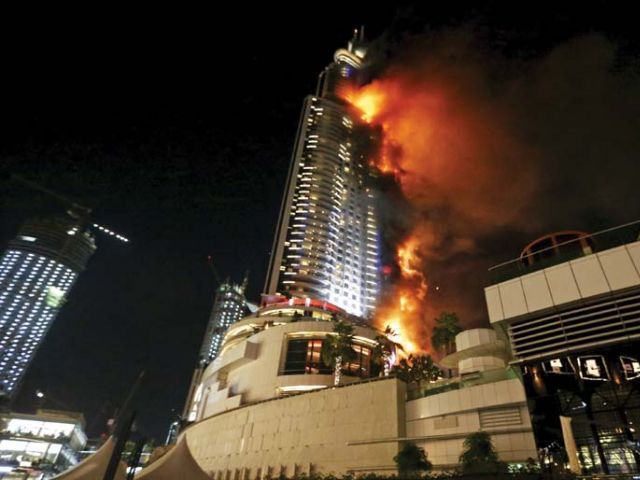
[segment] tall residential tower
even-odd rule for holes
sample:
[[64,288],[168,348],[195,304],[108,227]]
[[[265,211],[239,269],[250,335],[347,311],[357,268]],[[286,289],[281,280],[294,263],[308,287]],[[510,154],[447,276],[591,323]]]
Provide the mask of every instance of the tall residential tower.
[[246,301],[244,293],[247,285],[247,279],[246,277],[242,284],[235,284],[227,280],[218,287],[210,317],[200,351],[199,361],[201,366],[205,366],[217,357],[224,335],[228,327],[242,318],[246,312]]
[[71,217],[31,220],[22,225],[16,238],[10,242],[0,261],[0,395],[13,396],[24,373],[72,286],[96,248],[93,237],[81,228],[80,223]]
[[294,297],[325,300],[342,308],[352,314],[365,317],[371,314],[376,305],[379,293],[379,242],[372,174],[369,165],[377,150],[379,133],[362,120],[362,114],[345,99],[349,93],[365,83],[364,71],[366,51],[362,36],[357,33],[346,49],[339,49],[334,56],[334,60],[320,75],[316,94],[305,99],[282,204],[280,218],[274,241],[265,291],[268,295],[279,294]]
[[212,309],[201,347],[197,365],[194,371],[191,383],[183,411],[183,419],[189,422],[195,420],[197,404],[200,399],[200,393],[198,389],[204,369],[218,356],[227,329],[242,318],[247,312],[247,302],[245,296],[245,290],[249,281],[246,275],[242,284],[235,284],[227,280],[220,284],[216,292]]

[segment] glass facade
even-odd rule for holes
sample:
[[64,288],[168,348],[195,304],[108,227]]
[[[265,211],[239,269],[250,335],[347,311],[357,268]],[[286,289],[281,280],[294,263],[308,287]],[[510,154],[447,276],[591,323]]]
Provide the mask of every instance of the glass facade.
[[[632,342],[627,344],[595,349],[538,363],[527,363],[523,369],[523,377],[529,398],[533,425],[539,446],[544,451],[551,451],[554,445],[563,445],[564,440],[561,434],[560,417],[569,417],[581,468],[583,474],[605,473],[609,474],[636,473],[640,470],[640,435],[638,431],[640,424],[640,343]],[[549,460],[556,461],[567,461],[562,457]]]
[[367,318],[373,311],[377,303],[380,288],[379,267],[379,237],[376,211],[375,182],[370,163],[378,148],[379,132],[362,120],[362,115],[344,99],[346,92],[362,84],[365,52],[354,40],[347,49],[336,52],[335,61],[327,67],[321,76],[317,94],[306,99],[301,117],[278,228],[276,234],[265,292],[269,294],[279,293],[292,297],[326,300],[352,314]]
[[76,279],[95,249],[93,240],[88,234],[80,232],[77,225],[70,220],[48,220],[33,220],[24,224],[0,259],[0,395],[14,395],[25,371]]
[[[321,353],[323,340],[319,338],[314,339],[291,339],[288,341],[283,373],[284,375],[303,374],[333,374],[333,369],[325,365],[322,360]],[[361,345],[354,344],[352,347],[356,353],[356,357],[353,362],[343,365],[342,371],[344,375],[366,378],[370,377],[372,373],[371,368],[371,349]]]
[[288,343],[284,372],[286,374],[332,374],[332,369],[323,364],[321,357],[322,339],[302,340],[290,340]]
[[69,468],[79,462],[79,451],[83,449],[87,440],[83,427],[81,416],[77,419],[66,416],[62,417],[63,412],[55,412],[52,416],[50,411],[40,411],[36,415],[22,414],[8,414],[1,418],[2,426],[0,433],[0,466],[9,471],[19,467],[23,467],[31,469],[35,478],[48,478]]
[[242,284],[233,284],[227,281],[220,285],[216,293],[212,310],[203,341],[200,352],[200,362],[201,366],[207,365],[216,358],[219,352],[225,332],[230,325],[240,320],[245,313],[246,300],[244,293],[246,286],[246,281]]

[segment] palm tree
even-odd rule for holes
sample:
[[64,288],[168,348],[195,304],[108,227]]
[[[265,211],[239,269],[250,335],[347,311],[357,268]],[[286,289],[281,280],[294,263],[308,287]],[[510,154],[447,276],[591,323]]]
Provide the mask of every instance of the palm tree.
[[446,312],[442,312],[439,317],[435,319],[435,325],[432,332],[431,343],[434,349],[438,352],[447,354],[452,353],[455,349],[455,336],[462,331],[462,328],[458,325],[459,319],[455,313]]
[[371,353],[372,358],[371,359],[373,363],[380,366],[384,377],[388,376],[391,370],[390,359],[394,352],[398,350],[404,350],[402,345],[391,339],[395,335],[395,331],[388,326],[386,326],[383,332],[375,337],[376,344]]
[[410,357],[401,359],[395,366],[394,364],[392,371],[396,376],[398,378],[409,384],[413,382],[412,372],[411,365],[412,355],[408,355]]
[[435,363],[430,355],[421,355],[413,357],[412,368],[412,376],[415,382],[425,381],[432,382],[437,380],[441,377],[442,373],[438,366]]
[[429,355],[420,355],[416,356],[410,355],[407,359],[403,359],[394,367],[393,371],[397,376],[399,378],[409,384],[413,383],[418,384],[422,381],[434,381],[438,379],[442,373]]
[[354,329],[352,325],[341,320],[334,320],[333,334],[327,335],[322,344],[321,357],[324,364],[334,369],[334,385],[339,385],[341,377],[342,366],[355,360],[357,355],[353,347],[353,331]]

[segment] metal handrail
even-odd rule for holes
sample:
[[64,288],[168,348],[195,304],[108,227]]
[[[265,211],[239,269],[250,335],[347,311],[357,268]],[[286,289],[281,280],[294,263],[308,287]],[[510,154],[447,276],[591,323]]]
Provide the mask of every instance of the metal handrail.
[[[487,270],[494,277],[500,276],[506,278],[500,279],[494,278],[492,283],[497,283],[511,278],[516,274],[520,275],[535,271],[588,254],[585,252],[580,251],[568,252],[561,252],[549,258],[529,264],[524,263],[528,259],[534,257],[549,251],[554,251],[567,245],[579,243],[586,238],[591,238],[595,240],[592,246],[592,253],[619,246],[632,241],[640,240],[640,220],[626,223],[625,224],[595,232],[591,234],[586,234],[575,238],[516,258],[493,266]],[[606,238],[609,233],[624,233],[624,238],[622,236],[612,239],[603,246],[605,248],[599,248],[598,239]]]

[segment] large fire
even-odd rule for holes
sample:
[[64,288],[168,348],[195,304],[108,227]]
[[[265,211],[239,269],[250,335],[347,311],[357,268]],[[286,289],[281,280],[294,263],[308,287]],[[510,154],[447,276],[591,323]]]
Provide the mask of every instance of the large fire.
[[395,334],[393,339],[401,345],[406,353],[416,353],[424,350],[419,334],[415,327],[417,318],[421,315],[428,288],[426,280],[422,272],[421,260],[418,250],[418,238],[410,237],[397,247],[396,262],[400,270],[400,278],[397,282],[386,302],[379,308],[376,319],[377,326],[381,328],[390,327]]
[[[495,106],[490,92],[484,89],[483,66],[459,65],[449,59],[428,58],[428,54],[413,62],[389,68],[380,78],[358,90],[346,93],[345,98],[361,111],[363,120],[380,127],[384,135],[381,153],[374,165],[381,172],[393,175],[412,209],[403,237],[396,247],[395,261],[400,275],[378,309],[376,323],[379,328],[389,326],[399,334],[396,339],[409,352],[428,352],[433,319],[442,311],[456,311],[463,319],[478,315],[478,309],[466,302],[469,260],[477,250],[477,239],[503,225],[514,223],[534,190],[536,176],[527,160],[532,155],[510,132],[509,118]],[[435,286],[427,299],[428,284],[425,271]]]
[[357,107],[363,112],[362,118],[367,122],[372,122],[380,111],[382,107],[382,103],[384,100],[384,92],[379,90],[364,89],[360,90],[347,91],[346,95],[346,99],[351,103]]
[[[401,345],[405,354],[423,352],[429,349],[421,337],[419,326],[428,289],[420,253],[420,236],[412,234],[397,246],[395,259],[400,276],[383,303],[379,306],[375,320],[378,328],[383,329],[388,326],[393,333],[391,339]],[[387,93],[378,83],[376,88],[370,86],[347,94],[345,98],[362,112],[362,119],[368,123],[374,123],[381,126],[384,134],[382,149],[373,166],[383,173],[393,175],[397,181],[401,181],[401,168],[398,162],[398,152],[390,126],[379,119],[379,115],[383,111]]]

